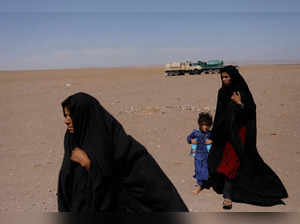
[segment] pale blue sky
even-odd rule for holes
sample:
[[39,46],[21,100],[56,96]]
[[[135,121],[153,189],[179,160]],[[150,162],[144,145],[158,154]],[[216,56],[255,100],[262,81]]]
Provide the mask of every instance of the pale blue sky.
[[300,12],[300,5],[299,0],[222,0],[215,0],[211,1],[207,0],[148,0],[0,0],[0,11],[5,12],[10,11],[51,12],[89,12],[93,11],[102,12],[106,11],[115,12],[150,12],[188,12],[195,11],[218,12],[222,11],[231,12],[285,12]]
[[36,1],[32,0],[22,1],[6,1],[0,0],[0,70],[90,67],[144,65],[164,64],[171,61],[188,60],[205,60],[217,58],[229,63],[289,63],[300,62],[300,9],[298,1],[245,1],[241,0],[213,1],[148,1],[123,1],[80,1],[76,0],[70,1]]

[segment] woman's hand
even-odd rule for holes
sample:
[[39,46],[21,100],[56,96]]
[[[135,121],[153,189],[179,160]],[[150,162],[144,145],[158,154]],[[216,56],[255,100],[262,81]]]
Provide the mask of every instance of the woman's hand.
[[69,158],[73,161],[78,163],[88,171],[90,167],[91,161],[85,151],[77,147],[76,146],[72,152],[71,158]]
[[238,92],[233,92],[233,94],[231,98],[231,100],[238,104],[242,104],[241,99],[240,93]]

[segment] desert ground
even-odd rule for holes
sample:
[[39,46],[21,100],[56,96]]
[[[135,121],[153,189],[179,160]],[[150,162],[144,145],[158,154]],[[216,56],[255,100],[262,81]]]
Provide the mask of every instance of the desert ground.
[[[29,212],[57,212],[56,195],[58,175],[63,156],[63,139],[66,129],[62,112],[61,103],[66,97],[80,91],[86,92],[96,97],[123,125],[127,133],[133,136],[147,148],[174,184],[190,210],[194,212],[210,211],[215,212],[223,211],[221,205],[223,197],[212,190],[204,190],[197,196],[192,194],[195,182],[193,175],[194,170],[192,157],[189,156],[190,146],[186,142],[186,137],[197,125],[197,116],[200,111],[210,111],[213,115],[215,111],[217,91],[221,82],[218,74],[165,77],[163,65],[151,67],[131,67],[51,70],[17,71],[0,71],[0,187],[0,212],[24,211]],[[286,204],[272,207],[262,207],[245,204],[233,203],[233,211],[290,211],[300,211],[300,137],[300,65],[240,65],[240,71],[246,80],[257,104],[257,144],[258,150],[263,159],[278,175],[288,190],[289,198],[284,200]]]

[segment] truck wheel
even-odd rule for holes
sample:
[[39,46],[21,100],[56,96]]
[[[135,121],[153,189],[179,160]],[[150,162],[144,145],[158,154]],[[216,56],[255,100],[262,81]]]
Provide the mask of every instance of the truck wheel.
[[195,75],[199,73],[199,70],[196,69],[191,71],[190,72],[191,75]]

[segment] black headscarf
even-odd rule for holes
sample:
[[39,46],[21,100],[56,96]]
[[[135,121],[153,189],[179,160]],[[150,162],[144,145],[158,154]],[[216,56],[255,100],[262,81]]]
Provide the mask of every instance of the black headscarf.
[[254,101],[251,93],[249,89],[247,84],[236,68],[237,67],[231,66],[226,66],[220,70],[220,74],[221,74],[225,72],[230,76],[230,85],[225,85],[222,81],[222,87],[219,89],[218,94],[217,105],[214,123],[214,128],[218,127],[223,124],[227,115],[225,112],[228,108],[228,105],[232,102],[231,98],[234,92],[239,92],[241,95],[243,102],[244,106],[245,106],[250,110],[246,110],[251,114],[247,114],[250,115],[255,116],[256,112],[256,105]]
[[[73,134],[67,130],[65,135],[64,144],[65,152],[62,166],[59,174],[58,193],[58,207],[59,211],[70,211],[74,212],[89,211],[126,212],[179,211],[187,211],[187,208],[174,186],[156,162],[143,146],[125,132],[121,124],[110,114],[105,110],[95,98],[85,93],[78,93],[69,97],[62,102],[62,108],[68,108],[73,122],[74,132]],[[92,162],[88,172],[78,164],[70,160],[71,153],[75,146],[84,150]]]
[[[287,191],[277,175],[274,172],[263,160],[257,151],[256,142],[257,131],[256,126],[256,105],[247,84],[235,66],[226,66],[219,72],[226,72],[230,77],[231,81],[229,85],[222,85],[218,92],[217,105],[211,137],[214,143],[208,158],[208,163],[209,171],[211,176],[210,181],[217,193],[222,193],[224,182],[224,176],[220,175],[216,170],[221,162],[226,142],[230,142],[239,158],[241,163],[239,168],[237,177],[233,180],[234,184],[232,199],[234,201],[266,206],[271,205],[280,204],[284,203],[281,199],[288,197]],[[242,105],[238,105],[230,99],[234,92],[239,92],[241,96]],[[239,134],[239,129],[244,126],[246,129],[245,143],[243,145]]]

